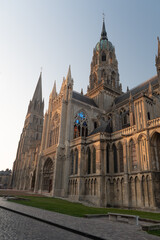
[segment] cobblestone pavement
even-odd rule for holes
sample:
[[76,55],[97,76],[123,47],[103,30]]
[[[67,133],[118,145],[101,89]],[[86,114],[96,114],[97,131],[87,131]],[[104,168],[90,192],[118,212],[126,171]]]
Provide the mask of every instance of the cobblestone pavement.
[[50,239],[57,240],[69,240],[74,239],[72,240],[80,239],[82,240],[89,239],[78,235],[64,230],[47,224],[21,215],[19,214],[2,209],[0,209],[0,240],[52,240]]
[[[74,217],[45,210],[43,210],[36,208],[25,206],[19,204],[13,203],[7,201],[2,198],[0,198],[0,206],[1,206],[24,213],[37,218],[41,219],[70,228],[76,230],[86,233],[91,234],[97,237],[110,240],[157,240],[160,238],[155,236],[147,234],[146,232],[142,231],[140,226],[132,225],[126,223],[114,222],[110,221],[106,218],[92,218],[90,219]],[[81,236],[76,235],[77,239],[81,239]],[[39,239],[50,239],[48,238],[36,238]],[[61,239],[68,239],[65,237]],[[44,232],[47,234],[47,231]]]

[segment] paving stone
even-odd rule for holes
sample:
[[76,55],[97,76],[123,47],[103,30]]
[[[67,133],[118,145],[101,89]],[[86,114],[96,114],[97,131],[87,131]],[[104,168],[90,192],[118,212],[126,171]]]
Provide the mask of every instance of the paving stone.
[[[36,217],[40,219],[48,221],[70,228],[90,234],[95,235],[93,236],[104,238],[102,239],[115,240],[154,240],[159,239],[159,237],[151,235],[150,235],[146,232],[142,230],[140,226],[132,225],[126,223],[116,222],[109,221],[106,217],[98,218],[82,218],[74,217],[58,213],[31,207],[26,206],[10,202],[7,201],[2,198],[0,198],[0,206],[2,206],[23,213],[27,214],[33,217]],[[77,234],[77,239],[81,239],[79,237]]]

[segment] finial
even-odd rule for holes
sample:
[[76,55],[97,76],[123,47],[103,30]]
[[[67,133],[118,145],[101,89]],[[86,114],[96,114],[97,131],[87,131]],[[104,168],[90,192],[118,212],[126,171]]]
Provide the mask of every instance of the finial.
[[105,16],[104,11],[102,15],[103,15],[103,22],[105,22]]
[[107,35],[105,27],[105,15],[103,12],[103,21],[102,28],[101,37],[101,41],[103,39],[107,39]]

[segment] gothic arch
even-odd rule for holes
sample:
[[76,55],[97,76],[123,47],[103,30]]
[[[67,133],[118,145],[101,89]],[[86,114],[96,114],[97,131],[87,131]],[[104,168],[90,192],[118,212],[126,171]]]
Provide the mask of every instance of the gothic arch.
[[87,149],[87,174],[90,174],[91,172],[91,151],[89,146]]
[[120,141],[118,144],[118,152],[119,166],[119,170],[120,172],[124,172],[124,168],[123,155],[123,145]]
[[141,165],[141,170],[148,170],[149,166],[148,165],[148,153],[147,142],[147,138],[146,134],[140,134],[138,137],[139,154],[139,157]]
[[75,114],[74,119],[74,138],[76,138],[80,136],[85,137],[89,136],[88,135],[88,116],[85,111],[81,109],[82,110],[80,110]]
[[129,152],[130,166],[130,171],[133,171],[137,170],[138,166],[138,162],[137,155],[136,146],[134,141],[132,137],[129,142]]
[[46,158],[48,159],[44,162],[43,171],[43,190],[46,191],[51,192],[52,188],[53,176],[53,169],[54,171],[53,167],[54,168],[52,159],[50,158]]
[[92,173],[96,173],[96,149],[93,145],[92,148]]
[[110,172],[109,168],[110,170],[110,145],[111,144],[107,143],[106,148],[106,173],[109,173]]
[[106,61],[106,54],[103,50],[102,55],[101,59],[103,63],[104,62]]
[[158,170],[159,172],[160,168],[160,133],[156,131],[155,131],[151,138],[150,142],[151,144],[151,166],[153,170]]
[[112,149],[113,153],[114,167],[114,173],[117,173],[118,171],[118,167],[117,154],[117,148],[115,144],[113,142]]

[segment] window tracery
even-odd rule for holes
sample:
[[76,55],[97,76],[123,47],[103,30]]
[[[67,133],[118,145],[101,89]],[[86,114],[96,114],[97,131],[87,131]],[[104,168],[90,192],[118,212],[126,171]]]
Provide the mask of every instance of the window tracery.
[[74,138],[76,138],[80,136],[85,137],[89,136],[88,135],[88,121],[86,116],[83,111],[79,112],[78,112],[75,117],[74,124]]
[[59,131],[60,119],[60,115],[56,112],[53,116],[52,118],[51,116],[51,127],[49,139],[49,147],[58,143],[59,135]]

